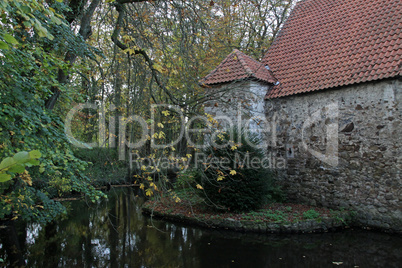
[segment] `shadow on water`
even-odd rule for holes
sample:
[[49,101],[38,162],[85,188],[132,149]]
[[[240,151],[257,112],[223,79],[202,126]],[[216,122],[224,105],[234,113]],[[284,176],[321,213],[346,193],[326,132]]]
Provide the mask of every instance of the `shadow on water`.
[[118,189],[112,188],[109,194],[109,199],[90,206],[84,201],[72,201],[66,204],[71,209],[68,218],[47,225],[11,223],[0,230],[1,240],[0,256],[4,261],[3,266],[18,266],[25,262],[27,267],[320,267],[337,266],[332,262],[342,263],[343,267],[400,267],[402,252],[402,236],[358,230],[348,230],[334,233],[312,234],[274,235],[248,234],[219,230],[194,228],[151,219],[141,214],[142,198],[136,196],[135,190],[130,188]]

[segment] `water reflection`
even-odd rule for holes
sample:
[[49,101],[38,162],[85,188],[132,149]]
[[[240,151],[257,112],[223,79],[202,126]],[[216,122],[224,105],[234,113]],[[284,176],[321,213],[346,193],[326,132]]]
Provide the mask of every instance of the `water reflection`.
[[[322,267],[333,266],[333,262],[342,262],[344,267],[397,267],[401,264],[402,248],[402,236],[352,230],[334,233],[302,235],[274,235],[246,234],[217,230],[190,228],[157,220],[152,220],[141,214],[142,199],[137,197],[133,189],[111,190],[108,200],[91,207],[83,201],[72,201],[68,205],[71,209],[68,218],[43,226],[35,224],[17,226],[21,254],[28,267]],[[8,265],[15,258],[6,247],[3,234],[0,255]]]

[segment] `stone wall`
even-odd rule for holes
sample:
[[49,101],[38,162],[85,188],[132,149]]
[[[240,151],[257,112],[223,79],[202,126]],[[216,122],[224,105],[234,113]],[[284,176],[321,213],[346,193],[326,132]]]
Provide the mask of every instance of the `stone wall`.
[[[212,115],[216,119],[226,128],[239,127],[245,127],[259,133],[263,136],[261,130],[265,129],[264,98],[269,86],[270,85],[261,82],[250,80],[235,82],[220,85],[209,89],[216,92],[216,96],[212,100],[205,103],[205,112]],[[230,120],[231,124],[228,124]],[[228,118],[228,120],[223,118]]]
[[402,232],[402,184],[401,180],[402,154],[401,96],[402,86],[401,80],[385,80],[378,82],[366,83],[330,90],[303,94],[265,101],[266,117],[272,122],[271,133],[267,138],[269,142],[268,151],[276,158],[286,158],[286,168],[277,171],[282,185],[290,200],[315,205],[337,208],[342,207],[355,210],[359,221],[362,225]]

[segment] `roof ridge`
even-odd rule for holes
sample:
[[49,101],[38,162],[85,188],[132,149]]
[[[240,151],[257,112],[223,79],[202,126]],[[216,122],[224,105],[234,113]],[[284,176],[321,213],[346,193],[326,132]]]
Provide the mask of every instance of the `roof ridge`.
[[[243,57],[243,56],[247,56],[247,55],[237,49],[234,49],[233,53],[235,53],[239,60],[245,70],[247,74],[251,75],[255,74],[254,73],[250,67],[248,65],[246,61]],[[252,59],[251,57],[248,58]]]

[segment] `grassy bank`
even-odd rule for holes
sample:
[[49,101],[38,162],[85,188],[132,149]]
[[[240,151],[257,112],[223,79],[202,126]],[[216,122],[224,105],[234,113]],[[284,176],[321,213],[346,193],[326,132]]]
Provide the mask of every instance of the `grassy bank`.
[[301,204],[283,203],[274,203],[266,204],[259,209],[247,212],[235,213],[230,211],[218,210],[206,206],[203,200],[190,192],[177,192],[181,202],[176,202],[172,198],[166,197],[156,200],[147,201],[144,205],[144,212],[148,214],[164,218],[169,220],[186,222],[207,227],[230,229],[239,231],[272,232],[314,232],[331,230],[348,226],[352,220],[352,212],[343,210],[333,210],[326,208],[315,207]]

